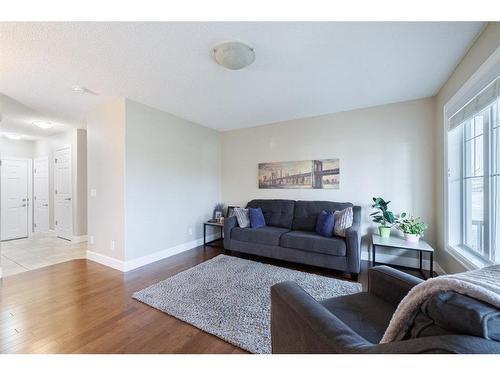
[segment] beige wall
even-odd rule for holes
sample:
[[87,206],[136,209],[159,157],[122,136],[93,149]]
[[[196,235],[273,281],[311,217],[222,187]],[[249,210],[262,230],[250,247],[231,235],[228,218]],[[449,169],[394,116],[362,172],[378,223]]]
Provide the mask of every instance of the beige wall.
[[213,207],[220,199],[220,137],[218,132],[158,110],[130,100],[126,100],[126,228],[127,260],[135,259],[200,239],[203,235],[203,222],[211,217]]
[[[88,191],[95,189],[97,194],[93,197],[89,195],[88,200],[88,217],[89,251],[114,259],[125,260],[125,144],[125,98],[110,98],[90,112],[87,119],[87,173]],[[111,248],[111,241],[114,241],[114,249]],[[89,240],[93,237],[93,243]]]
[[[222,133],[222,198],[225,203],[241,205],[254,198],[274,198],[339,201],[349,201],[363,207],[363,233],[369,232],[374,226],[369,219],[371,196],[381,196],[392,201],[392,209],[398,213],[404,210],[421,217],[431,225],[426,237],[431,243],[435,243],[434,200],[434,156],[433,127],[434,99],[423,99],[352,111],[226,132]],[[339,157],[341,172],[340,190],[274,189],[258,189],[257,176],[257,164],[262,162],[319,159]],[[364,248],[366,252],[366,236]]]
[[77,129],[76,143],[77,145],[77,166],[76,183],[75,185],[77,198],[75,203],[76,207],[77,217],[76,226],[74,226],[74,234],[78,236],[87,235],[88,232],[87,227],[88,222],[87,211],[87,131],[83,129]]
[[437,235],[436,240],[439,251],[437,253],[437,261],[445,271],[451,273],[464,271],[466,268],[445,250],[445,231],[444,220],[445,214],[444,191],[444,174],[445,156],[443,151],[444,137],[443,110],[444,106],[451,98],[478,69],[486,60],[500,45],[500,22],[491,22],[480,35],[443,87],[440,90],[436,97],[436,108],[434,122],[434,146],[436,150],[435,188],[436,206],[436,231]]

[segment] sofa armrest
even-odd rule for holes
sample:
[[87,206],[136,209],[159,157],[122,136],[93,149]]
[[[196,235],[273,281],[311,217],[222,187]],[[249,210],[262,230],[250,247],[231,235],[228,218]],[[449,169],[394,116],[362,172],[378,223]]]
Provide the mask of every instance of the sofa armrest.
[[387,266],[376,266],[368,270],[368,292],[390,303],[396,307],[412,288],[423,281],[422,279],[416,277]]
[[357,223],[352,226],[346,230],[345,234],[346,248],[346,252],[349,270],[349,272],[358,274],[360,271],[360,242],[361,238],[360,229],[360,225],[361,224]]
[[294,282],[283,282],[272,286],[271,291],[271,319],[272,353],[352,353],[368,347],[370,343],[353,331],[344,323],[313,298]]
[[230,245],[231,231],[233,228],[237,226],[237,220],[235,216],[227,217],[224,221],[224,236],[223,245],[225,249],[230,249]]

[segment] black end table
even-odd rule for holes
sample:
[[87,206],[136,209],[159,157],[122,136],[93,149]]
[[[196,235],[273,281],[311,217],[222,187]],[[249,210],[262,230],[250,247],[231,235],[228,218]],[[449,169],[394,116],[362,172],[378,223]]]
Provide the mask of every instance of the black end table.
[[[423,253],[428,253],[430,260],[430,276],[428,277],[433,277],[433,257],[434,249],[426,242],[422,240],[416,243],[410,242],[400,237],[392,236],[388,238],[383,238],[376,234],[372,234],[372,266],[376,266],[376,247],[382,247],[400,249],[415,251],[419,252],[419,270],[423,277],[426,278],[423,272],[422,268],[423,260]],[[384,264],[383,262],[378,264]]]
[[[213,246],[212,244],[217,241],[223,239],[223,231],[224,225],[223,223],[206,221],[208,222],[204,222],[204,238],[203,236],[204,242],[204,246],[210,246],[219,248],[223,248],[223,246]],[[219,227],[220,229],[220,238],[218,238],[208,242],[206,240],[206,232],[207,226],[212,227]]]

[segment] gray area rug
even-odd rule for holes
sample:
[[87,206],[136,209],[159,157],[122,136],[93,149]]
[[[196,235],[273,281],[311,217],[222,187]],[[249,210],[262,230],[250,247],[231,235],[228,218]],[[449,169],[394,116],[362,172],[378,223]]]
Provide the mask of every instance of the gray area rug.
[[270,316],[270,289],[272,285],[285,281],[295,281],[317,300],[360,292],[362,284],[330,278],[224,255],[220,255],[133,294],[133,298],[160,310],[252,353],[271,353]]

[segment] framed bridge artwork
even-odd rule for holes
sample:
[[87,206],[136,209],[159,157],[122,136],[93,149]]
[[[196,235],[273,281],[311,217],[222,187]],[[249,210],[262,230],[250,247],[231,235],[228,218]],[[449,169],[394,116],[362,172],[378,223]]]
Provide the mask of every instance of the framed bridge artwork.
[[260,189],[339,189],[340,177],[340,172],[339,159],[325,159],[319,160],[294,161],[261,163],[258,164],[258,180]]

